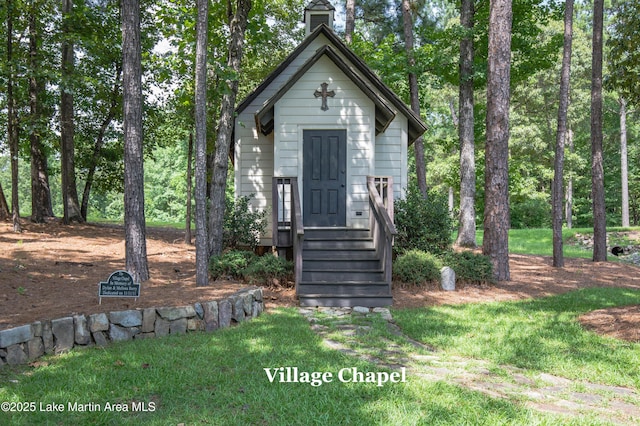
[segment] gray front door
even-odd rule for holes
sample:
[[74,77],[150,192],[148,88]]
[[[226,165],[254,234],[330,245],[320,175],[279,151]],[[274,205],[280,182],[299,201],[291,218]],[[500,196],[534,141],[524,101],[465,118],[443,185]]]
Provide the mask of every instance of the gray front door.
[[303,221],[305,227],[342,227],[346,225],[346,130],[304,130],[303,135]]

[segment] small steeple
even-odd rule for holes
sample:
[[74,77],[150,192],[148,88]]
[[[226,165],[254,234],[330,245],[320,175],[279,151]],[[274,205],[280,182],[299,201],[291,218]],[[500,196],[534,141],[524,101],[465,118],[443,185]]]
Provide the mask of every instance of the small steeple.
[[304,21],[306,24],[306,28],[305,35],[309,35],[318,25],[323,24],[327,25],[329,28],[333,29],[333,24],[335,7],[327,0],[312,0],[305,9]]

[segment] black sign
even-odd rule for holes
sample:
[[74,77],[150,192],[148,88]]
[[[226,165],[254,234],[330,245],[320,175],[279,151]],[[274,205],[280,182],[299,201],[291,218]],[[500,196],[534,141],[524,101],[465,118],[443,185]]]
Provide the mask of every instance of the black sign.
[[116,271],[110,275],[107,282],[99,282],[99,298],[106,297],[132,297],[136,298],[140,297],[140,283],[134,283],[132,275],[126,271]]

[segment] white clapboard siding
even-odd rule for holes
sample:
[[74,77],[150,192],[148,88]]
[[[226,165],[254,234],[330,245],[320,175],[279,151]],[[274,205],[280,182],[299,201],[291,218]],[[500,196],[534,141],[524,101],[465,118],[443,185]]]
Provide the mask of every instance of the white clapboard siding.
[[399,114],[389,126],[385,132],[378,135],[375,147],[375,175],[380,176],[390,176],[393,178],[394,190],[394,199],[402,198],[408,184],[407,177],[407,148],[408,144],[407,125],[407,119]]
[[[363,228],[368,226],[368,205],[365,205],[362,194],[354,190],[366,183],[366,176],[372,173],[374,152],[373,141],[373,126],[375,110],[373,103],[329,58],[323,57],[316,62],[282,97],[275,106],[275,123],[276,121],[274,168],[276,175],[291,176],[286,172],[293,172],[295,176],[303,176],[302,152],[303,142],[302,137],[305,129],[345,129],[347,136],[347,155],[346,174],[348,183],[346,204],[347,218],[347,226]],[[328,90],[333,90],[336,96],[327,98],[328,111],[321,110],[322,98],[315,98],[314,93],[324,82],[328,83]],[[297,145],[298,153],[297,158],[290,149],[284,150],[283,146],[290,148],[293,144]],[[299,180],[300,190],[304,191],[304,183]],[[295,124],[297,131],[291,131]]]
[[[256,129],[255,113],[282,88],[301,66],[329,41],[323,34],[319,34],[267,87],[262,90],[236,118],[235,135],[235,187],[237,196],[254,194],[250,208],[267,211],[268,226],[260,244],[271,245],[272,238],[271,209],[272,176],[299,176],[300,191],[303,191],[302,172],[302,161],[303,131],[321,129],[346,129],[347,145],[347,226],[361,228],[369,227],[369,212],[367,175],[393,176],[395,198],[401,197],[407,184],[407,160],[408,120],[403,115],[397,114],[384,133],[375,134],[375,107],[372,100],[326,56],[321,57],[280,98],[274,107],[274,131],[266,137]],[[320,110],[322,100],[313,95],[323,82],[328,83],[328,90],[335,91],[335,96],[327,99],[328,111]],[[361,75],[367,86],[374,90],[374,85]],[[338,54],[348,63],[349,59],[336,50]]]

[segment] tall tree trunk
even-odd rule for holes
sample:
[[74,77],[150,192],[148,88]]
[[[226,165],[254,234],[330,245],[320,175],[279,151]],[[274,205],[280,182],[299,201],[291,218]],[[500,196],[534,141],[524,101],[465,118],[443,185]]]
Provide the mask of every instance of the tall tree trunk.
[[88,170],[82,197],[81,206],[81,214],[84,220],[87,221],[89,198],[96,170],[102,154],[102,148],[104,144],[104,138],[107,130],[115,117],[117,111],[120,94],[122,66],[119,62],[116,65],[115,82],[111,93],[110,106],[106,117],[102,122],[93,147],[93,151]]
[[573,27],[573,0],[566,0],[565,6],[563,60],[561,73],[558,115],[554,167],[554,176],[552,192],[553,240],[553,266],[558,267],[564,267],[562,230],[563,222],[563,196],[564,174],[564,160],[565,142],[567,131],[567,118],[569,101],[571,59]]
[[74,70],[74,46],[70,40],[72,31],[69,27],[73,5],[73,0],[62,0],[63,27],[62,56],[62,76],[60,113],[61,121],[61,174],[64,215],[63,222],[68,224],[74,221],[83,222],[76,185],[75,172],[74,134],[75,130],[74,121],[74,102],[71,84]]
[[629,196],[628,173],[628,152],[627,145],[626,106],[626,101],[623,97],[619,99],[620,107],[620,133],[621,155],[621,176],[622,220],[622,227],[630,227],[629,208]]
[[[567,178],[567,186],[565,198],[565,216],[568,229],[572,229],[573,200],[573,179],[571,175]],[[571,153],[573,153],[574,149],[573,140],[573,133],[571,129],[568,129],[566,137],[567,144]]]
[[593,45],[592,62],[591,112],[591,137],[592,159],[592,194],[594,229],[594,243],[593,262],[607,261],[606,238],[606,220],[604,186],[603,159],[603,133],[602,126],[603,108],[602,85],[603,49],[603,18],[604,0],[594,0],[593,26],[592,47]]
[[[415,69],[414,44],[413,27],[413,14],[410,0],[402,0],[402,9],[405,45],[408,63],[408,78],[411,104],[411,108],[419,117],[420,113],[419,89]],[[424,154],[424,147],[423,138],[420,137],[413,142],[416,168],[416,174],[418,186],[424,198],[427,196],[426,171],[426,166]]]
[[195,78],[195,191],[196,273],[196,286],[205,286],[209,284],[208,277],[209,243],[207,216],[207,172],[208,168],[207,151],[207,117],[206,92],[207,86],[206,81],[207,71],[206,67],[207,61],[208,17],[208,0],[197,0],[197,30]]
[[19,146],[18,121],[16,107],[16,102],[13,92],[13,83],[15,76],[15,66],[13,56],[13,19],[14,5],[11,0],[7,0],[7,48],[6,48],[8,72],[7,81],[7,118],[8,138],[11,160],[12,200],[12,219],[14,232],[21,232],[21,228],[19,208],[19,190],[18,186],[19,174],[18,160],[19,150]]
[[6,220],[10,217],[10,213],[7,201],[1,184],[0,182],[0,220]]
[[192,222],[192,205],[193,177],[192,168],[193,146],[193,134],[194,133],[190,132],[188,142],[187,170],[187,174],[186,179],[187,179],[186,192],[186,207],[185,230],[185,236],[184,243],[191,245],[192,243],[191,220]]
[[47,159],[40,137],[41,125],[40,85],[38,79],[39,72],[38,47],[39,37],[37,24],[38,2],[33,2],[29,12],[29,63],[30,67],[29,86],[30,110],[30,143],[31,165],[31,181],[32,209],[31,220],[36,223],[43,223],[46,217],[53,216],[48,178]]
[[462,0],[460,21],[465,33],[460,43],[460,55],[459,72],[460,76],[459,97],[459,124],[458,128],[460,144],[460,210],[458,234],[456,246],[476,248],[476,219],[475,203],[476,181],[474,125],[474,86],[473,73],[474,51],[473,39],[474,17],[474,0]]
[[352,36],[355,29],[355,0],[346,0],[346,8],[345,6],[346,11],[345,30],[345,40],[347,44],[352,44]]
[[123,83],[124,153],[124,207],[125,245],[126,267],[136,281],[145,281],[149,279],[149,272],[147,260],[146,237],[146,228],[144,212],[143,128],[142,109],[141,54],[140,9],[139,0],[127,0],[122,3]]
[[215,150],[213,173],[211,183],[210,200],[211,204],[209,225],[209,247],[210,255],[218,255],[222,252],[223,240],[223,227],[225,207],[225,193],[228,168],[228,158],[234,122],[234,112],[236,97],[238,89],[238,81],[237,77],[240,73],[244,39],[244,35],[247,23],[247,17],[252,5],[250,0],[237,0],[235,15],[230,23],[230,37],[228,66],[236,76],[226,82],[229,88],[223,96]]
[[485,197],[483,253],[490,258],[494,268],[494,278],[498,280],[510,280],[508,244],[508,231],[510,226],[508,180],[510,77],[512,7],[511,0],[490,0],[487,94],[486,141],[485,150]]

